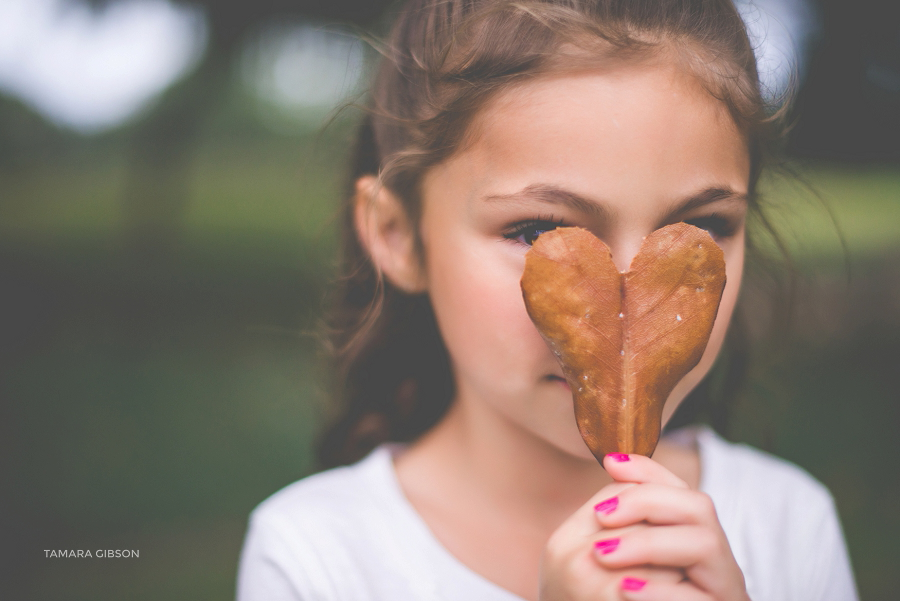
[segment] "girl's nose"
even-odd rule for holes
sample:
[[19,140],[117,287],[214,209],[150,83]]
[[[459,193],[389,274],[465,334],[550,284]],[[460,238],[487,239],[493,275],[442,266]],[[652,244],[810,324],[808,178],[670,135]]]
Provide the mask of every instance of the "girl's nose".
[[633,259],[638,253],[647,234],[632,234],[618,238],[611,242],[607,242],[611,252],[613,261],[616,267],[621,272],[627,272]]

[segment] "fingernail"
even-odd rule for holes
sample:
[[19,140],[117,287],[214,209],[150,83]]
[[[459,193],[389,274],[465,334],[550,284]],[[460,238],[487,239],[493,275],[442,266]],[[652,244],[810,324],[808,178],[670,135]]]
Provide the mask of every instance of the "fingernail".
[[618,497],[613,497],[602,501],[594,506],[594,510],[599,513],[610,514],[615,511],[618,505]]
[[647,583],[647,581],[641,579],[626,577],[621,582],[621,589],[629,591],[638,591],[642,589]]
[[594,545],[596,550],[603,554],[607,554],[611,553],[616,550],[619,545],[620,540],[618,537],[613,539],[609,539],[597,541]]
[[611,453],[607,455],[607,456],[618,462],[626,462],[630,460],[630,456],[625,453]]

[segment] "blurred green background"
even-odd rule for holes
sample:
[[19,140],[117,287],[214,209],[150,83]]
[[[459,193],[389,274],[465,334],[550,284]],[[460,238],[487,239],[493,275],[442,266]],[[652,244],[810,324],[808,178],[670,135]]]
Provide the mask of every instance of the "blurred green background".
[[[306,106],[285,111],[255,96],[235,73],[247,59],[241,45],[256,24],[311,16],[360,23],[377,31],[382,3],[361,4],[260,2],[249,15],[208,6],[209,44],[199,66],[126,123],[87,135],[53,124],[12,95],[0,98],[0,274],[5,311],[0,318],[0,430],[3,599],[73,601],[230,599],[247,513],[267,495],[314,470],[312,443],[327,406],[326,378],[316,336],[336,253],[336,212],[358,112],[347,110],[323,128],[328,109]],[[792,178],[770,177],[763,188],[774,220],[791,247],[797,274],[796,310],[790,331],[773,332],[767,300],[772,284],[769,272],[750,269],[745,292],[756,348],[751,376],[734,414],[731,437],[774,452],[804,467],[831,488],[838,503],[863,599],[895,599],[900,586],[900,459],[896,431],[900,423],[900,178],[896,92],[868,91],[862,83],[838,100],[869,106],[869,115],[824,103],[824,90],[839,87],[852,37],[821,35],[798,104],[800,118],[790,163],[822,198]],[[139,561],[47,561],[43,549],[140,549]],[[825,24],[851,19],[825,1],[818,6]],[[835,113],[859,121],[856,129],[833,123]]]

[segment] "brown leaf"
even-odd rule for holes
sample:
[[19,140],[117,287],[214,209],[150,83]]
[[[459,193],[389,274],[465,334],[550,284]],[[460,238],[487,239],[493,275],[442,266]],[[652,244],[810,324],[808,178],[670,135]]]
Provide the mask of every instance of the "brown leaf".
[[607,246],[584,228],[560,228],[541,234],[528,253],[521,283],[527,312],[559,360],[574,397],[576,421],[583,438],[598,460],[611,451],[651,455],[659,439],[663,405],[676,384],[699,362],[709,339],[725,283],[724,254],[707,232],[682,222],[659,229],[645,239],[628,272],[619,273]]

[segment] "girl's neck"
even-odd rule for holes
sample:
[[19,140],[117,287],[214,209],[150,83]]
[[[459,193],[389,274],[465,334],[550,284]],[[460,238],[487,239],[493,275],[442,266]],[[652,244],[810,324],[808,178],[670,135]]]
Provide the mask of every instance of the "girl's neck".
[[[401,484],[415,504],[415,497],[449,494],[456,499],[461,495],[474,501],[477,496],[483,503],[501,506],[534,524],[539,523],[551,531],[577,508],[612,480],[595,460],[577,457],[560,449],[493,412],[474,410],[459,402],[453,404],[443,419],[396,460],[396,468]],[[672,444],[662,439],[653,457],[694,488],[698,488],[700,471],[697,449]]]
[[495,413],[456,402],[440,423],[398,457],[396,465],[401,484],[411,497],[450,494],[455,498],[468,498],[474,503],[498,506],[533,524],[542,524],[550,532],[577,508],[611,480],[596,461],[579,458],[563,451]]

